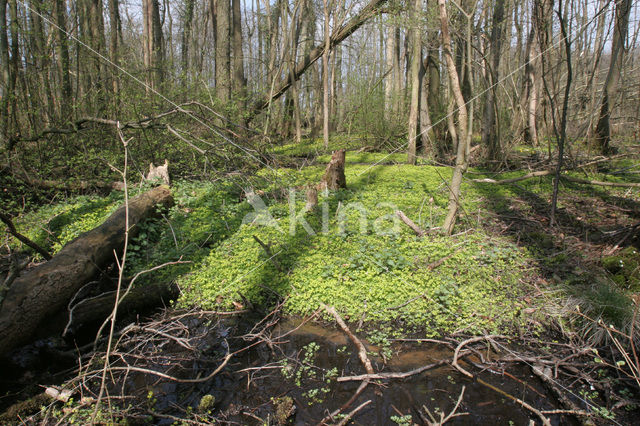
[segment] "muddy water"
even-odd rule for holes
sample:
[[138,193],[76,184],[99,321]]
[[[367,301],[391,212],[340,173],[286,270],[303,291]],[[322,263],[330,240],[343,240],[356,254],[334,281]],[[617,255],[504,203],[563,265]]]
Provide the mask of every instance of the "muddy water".
[[[191,407],[196,412],[203,395],[215,396],[215,402],[202,417],[235,424],[275,424],[278,408],[286,414],[286,423],[300,425],[315,424],[350,399],[361,382],[337,382],[335,377],[361,374],[365,372],[357,356],[356,349],[341,330],[312,323],[301,324],[299,320],[283,320],[275,328],[272,338],[280,344],[270,346],[262,343],[233,357],[225,369],[211,380],[203,383],[177,383],[139,374],[131,374],[125,387],[128,394],[137,396],[139,403],[158,415],[152,422],[156,424],[172,424],[174,420],[162,417],[161,413],[184,418],[186,408]],[[454,418],[446,424],[525,425],[534,417],[517,403],[474,380],[467,378],[449,366],[445,365],[405,379],[392,379],[369,385],[346,412],[369,400],[370,404],[356,414],[353,424],[370,425],[387,425],[408,415],[413,423],[424,424],[427,417],[424,406],[438,418],[441,411],[448,415],[465,385],[464,397],[457,412],[466,415]],[[542,410],[559,408],[555,400],[526,366],[506,364],[506,375],[501,371],[482,371],[462,361],[463,366],[487,383]],[[441,360],[450,360],[453,352],[442,345],[419,343],[393,343],[391,358],[385,362],[378,354],[382,349],[364,340],[376,371],[405,372]],[[245,319],[224,320],[208,336],[205,346],[220,347],[220,341],[227,340],[232,351],[246,347],[248,342],[236,337],[256,322]],[[184,367],[192,378],[200,371],[206,376],[213,368],[211,363],[185,358]],[[552,424],[573,424],[572,419],[552,416]],[[193,330],[209,327],[205,321],[188,325]],[[288,397],[296,409],[287,410],[287,405],[278,403]],[[48,380],[38,376],[34,382],[45,384]],[[162,350],[179,352],[179,348],[166,347]],[[54,383],[59,384],[65,379],[59,377]],[[276,338],[290,332],[285,338]],[[222,356],[226,350],[219,349]]]
[[[296,409],[287,422],[293,424],[314,424],[350,399],[360,384],[356,381],[339,383],[333,379],[327,384],[322,374],[336,367],[339,376],[363,374],[364,370],[358,358],[354,347],[340,330],[307,323],[285,338],[286,342],[270,350],[265,347],[254,350],[237,359],[228,372],[219,376],[207,386],[202,386],[190,399],[194,407],[203,394],[213,394],[216,398],[216,411],[222,419],[248,424],[259,424],[258,419],[273,421],[276,409],[273,400],[287,396],[292,398]],[[439,412],[450,413],[464,385],[466,389],[463,400],[457,412],[467,415],[453,418],[448,424],[520,425],[529,424],[532,415],[518,404],[477,382],[468,378],[446,365],[403,380],[395,379],[384,381],[379,385],[370,385],[346,411],[350,411],[368,399],[372,402],[357,414],[353,420],[355,424],[370,425],[395,424],[391,419],[410,415],[412,422],[423,425],[426,414],[423,407],[427,407],[439,419]],[[543,386],[527,367],[508,365],[508,371],[516,380],[499,372],[480,371],[467,364],[463,364],[465,368],[478,373],[478,377],[509,394],[522,399],[541,410],[558,408],[554,398],[546,394]],[[433,344],[398,344],[393,347],[394,355],[385,366],[381,357],[371,356],[377,370],[404,372],[444,359],[451,360],[452,350]],[[303,360],[307,352],[303,349],[313,342],[319,347],[312,358],[313,374],[305,370],[297,377],[293,359]],[[281,335],[299,326],[299,321],[287,320],[277,326],[275,335]],[[552,424],[573,424],[569,419],[552,418]],[[381,349],[364,341],[370,354]],[[257,368],[243,373],[230,373],[249,367]],[[289,369],[292,377],[287,378],[282,372]],[[284,368],[282,360],[286,357],[291,358]],[[175,393],[176,389],[171,388],[168,394]]]

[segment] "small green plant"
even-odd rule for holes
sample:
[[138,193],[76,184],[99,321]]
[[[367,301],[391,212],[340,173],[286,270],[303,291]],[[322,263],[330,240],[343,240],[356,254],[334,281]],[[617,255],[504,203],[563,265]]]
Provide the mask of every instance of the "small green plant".
[[412,416],[410,415],[398,416],[394,415],[390,417],[390,420],[394,422],[400,426],[410,426],[412,423]]

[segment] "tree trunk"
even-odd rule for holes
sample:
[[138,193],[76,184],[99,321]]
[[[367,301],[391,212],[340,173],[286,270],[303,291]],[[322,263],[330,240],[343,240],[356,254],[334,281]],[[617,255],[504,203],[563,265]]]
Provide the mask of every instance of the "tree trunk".
[[602,96],[602,103],[598,120],[594,134],[595,144],[604,156],[609,153],[611,149],[610,144],[611,138],[610,119],[618,88],[619,80],[621,76],[624,53],[624,45],[627,38],[631,5],[631,0],[616,0],[614,31],[611,52],[611,59],[608,73],[606,78]]
[[422,53],[421,32],[421,28],[419,24],[420,13],[422,8],[422,0],[414,0],[412,18],[412,34],[411,38],[412,44],[412,52],[410,68],[411,94],[408,127],[408,164],[416,164],[418,112],[419,106],[420,82],[420,66]]
[[[110,23],[109,38],[109,56],[111,61],[115,66],[119,66],[119,43],[122,39],[122,32],[120,15],[119,10],[119,0],[107,0],[109,8],[109,19]],[[112,88],[114,96],[114,103],[116,114],[116,116],[119,108],[119,96],[120,92],[119,71],[112,68]]]
[[449,32],[448,18],[446,8],[445,0],[438,0],[443,50],[447,66],[452,92],[457,106],[458,114],[458,137],[456,163],[450,187],[450,193],[448,207],[448,212],[443,225],[444,232],[448,235],[452,233],[455,223],[460,200],[462,178],[467,166],[467,159],[466,154],[469,144],[469,137],[467,119],[467,111],[464,98],[462,93],[458,74],[451,50],[451,38]]
[[538,103],[535,67],[536,53],[536,45],[535,26],[532,24],[528,37],[526,51],[525,75],[524,84],[525,86],[523,99],[525,104],[523,108],[526,114],[524,129],[524,141],[537,147],[538,142],[536,118],[537,102]]
[[189,81],[189,51],[191,40],[193,21],[193,15],[195,3],[195,0],[185,0],[185,9],[182,24],[183,28],[183,32],[181,46],[181,71],[182,81],[185,83]]
[[[114,261],[114,251],[121,252],[124,242],[124,229],[127,212],[125,206],[121,206],[103,224],[92,230],[81,235],[63,247],[51,260],[28,271],[16,279],[9,289],[0,307],[0,356],[7,354],[13,349],[27,342],[37,330],[40,323],[67,305],[69,301],[84,284],[90,280],[107,264]],[[128,211],[129,222],[133,227],[129,232],[137,233],[136,224],[155,213],[157,206],[169,206],[172,202],[171,194],[167,186],[161,186],[140,195],[129,202]]]
[[396,40],[395,35],[395,26],[389,26],[387,34],[386,49],[386,65],[388,74],[385,81],[385,99],[384,103],[385,119],[388,120],[392,117],[395,92],[396,88],[395,87],[396,80],[395,75],[395,63],[394,58],[396,49],[395,44]]
[[242,22],[240,0],[232,0],[232,23],[233,47],[232,66],[233,70],[232,74],[234,95],[238,98],[238,105],[240,110],[244,110],[246,82],[244,72],[244,58],[242,46],[243,42],[242,29]]
[[216,37],[215,60],[215,70],[216,92],[217,98],[224,104],[230,101],[231,97],[230,38],[231,34],[230,30],[230,0],[215,0],[216,4]]
[[8,87],[10,77],[9,58],[9,50],[7,28],[7,0],[0,0],[0,56],[1,68],[0,81],[3,96],[0,100],[0,115],[2,120],[1,125],[0,132],[7,140],[9,135],[8,122],[7,116],[9,96]]
[[[419,127],[421,138],[422,152],[425,154],[435,154],[435,135],[431,118],[430,105],[430,98],[429,94],[431,90],[431,71],[432,73],[429,56],[421,63],[420,70],[420,87],[419,110]],[[436,70],[436,76],[438,75]]]
[[162,30],[162,25],[160,19],[158,0],[143,0],[144,59],[147,70],[147,84],[152,88],[156,88],[162,81],[164,77],[164,61],[165,57],[164,50],[164,40]]
[[330,43],[330,36],[329,29],[330,17],[329,0],[323,0],[324,24],[324,51],[322,56],[323,72],[323,140],[325,149],[328,149],[329,143],[329,65]]
[[494,7],[490,40],[490,48],[492,56],[492,61],[489,74],[489,83],[490,87],[486,94],[484,110],[483,125],[482,143],[488,150],[488,159],[493,162],[498,161],[501,157],[501,152],[496,116],[496,99],[497,83],[500,77],[499,70],[500,62],[504,15],[504,6],[505,0],[496,0]]

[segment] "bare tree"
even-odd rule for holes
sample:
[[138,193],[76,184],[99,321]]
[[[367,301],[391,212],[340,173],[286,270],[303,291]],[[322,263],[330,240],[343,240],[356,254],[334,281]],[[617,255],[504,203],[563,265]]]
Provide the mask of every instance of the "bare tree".
[[160,18],[159,7],[158,0],[143,0],[143,8],[144,54],[145,66],[147,70],[147,85],[153,88],[160,84],[164,78],[164,61],[165,57],[164,48],[164,40]]
[[422,54],[421,32],[419,22],[420,13],[422,8],[422,0],[414,0],[412,11],[412,32],[411,36],[412,42],[412,53],[410,69],[411,93],[408,126],[408,164],[416,164],[417,137],[420,87],[420,66]]
[[602,96],[602,102],[599,117],[594,134],[596,144],[601,152],[601,153],[606,154],[610,152],[611,131],[610,118],[618,87],[619,80],[621,75],[624,53],[624,44],[627,38],[630,12],[631,8],[631,0],[616,0],[614,30],[609,69],[604,86]]
[[461,191],[462,178],[467,166],[467,152],[470,141],[470,135],[468,131],[468,120],[466,104],[461,89],[459,77],[453,57],[451,46],[452,43],[449,31],[449,22],[446,7],[445,0],[438,0],[443,53],[445,58],[449,80],[457,108],[458,118],[458,122],[457,137],[458,135],[456,162],[450,186],[450,193],[448,207],[448,212],[443,225],[444,232],[448,235],[452,233],[455,223],[459,206]]
[[499,70],[500,66],[501,48],[503,37],[503,29],[505,0],[495,0],[493,13],[492,24],[490,39],[491,63],[488,74],[489,78],[488,83],[490,86],[486,93],[484,109],[482,141],[483,145],[488,148],[488,158],[492,161],[498,161],[501,156],[501,152],[498,128],[496,121],[497,84],[500,75]]

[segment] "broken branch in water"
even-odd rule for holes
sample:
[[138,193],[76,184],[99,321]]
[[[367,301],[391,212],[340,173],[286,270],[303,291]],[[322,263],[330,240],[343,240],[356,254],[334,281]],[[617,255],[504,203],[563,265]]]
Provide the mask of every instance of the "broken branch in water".
[[347,414],[337,425],[338,426],[343,426],[347,424],[352,418],[355,414],[366,406],[370,403],[371,403],[371,400],[367,400],[367,401],[363,403]]
[[461,367],[457,362],[460,355],[460,352],[463,347],[469,344],[487,339],[500,338],[507,338],[507,336],[501,335],[489,335],[485,336],[479,336],[465,340],[458,345],[455,350],[454,355],[452,362],[452,366],[460,372],[469,378],[473,378],[474,376],[466,370]]
[[383,379],[381,380],[390,379],[401,379],[415,375],[419,374],[430,369],[446,364],[448,364],[448,360],[441,360],[441,361],[423,366],[416,369],[405,372],[386,372],[353,376],[346,376],[340,377],[336,380],[339,382],[354,381]]
[[456,413],[462,401],[466,387],[463,386],[460,394],[455,405],[449,414],[440,413],[440,420],[436,420],[434,416],[428,408],[423,404],[423,408],[428,415],[431,419],[431,421],[427,421],[428,426],[439,426],[443,425],[452,418],[460,416],[468,415],[468,413]]
[[353,404],[360,394],[362,393],[369,383],[369,381],[365,380],[360,385],[356,391],[351,397],[348,401],[339,408],[328,415],[317,424],[322,425],[326,424],[329,420],[333,420],[339,413],[346,409]]
[[516,402],[525,408],[538,416],[542,422],[544,426],[551,426],[550,420],[540,411],[535,408],[524,401],[486,382],[479,378],[477,378],[478,383],[479,383],[510,399]]
[[323,304],[324,309],[333,316],[340,327],[354,344],[358,349],[358,355],[360,360],[368,374],[373,375],[374,371],[370,360],[367,355],[367,351],[365,347],[362,343],[349,329],[346,324],[334,308]]

